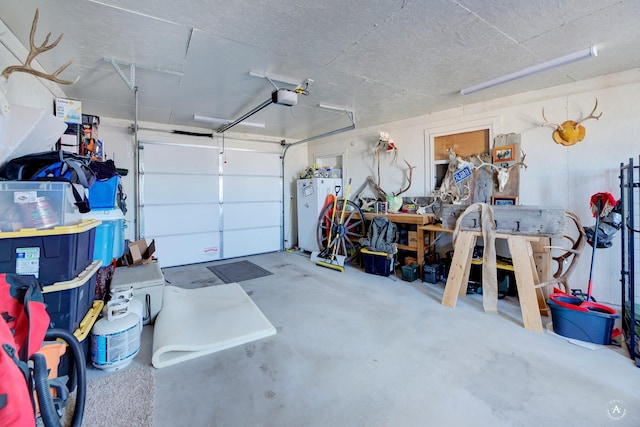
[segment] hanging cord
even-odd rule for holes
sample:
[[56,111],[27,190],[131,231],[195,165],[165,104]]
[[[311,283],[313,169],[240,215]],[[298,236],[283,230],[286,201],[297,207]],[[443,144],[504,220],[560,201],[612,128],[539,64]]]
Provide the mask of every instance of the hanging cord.
[[626,228],[629,230],[633,233],[640,233],[640,230],[635,229],[629,226],[628,220],[625,224]]

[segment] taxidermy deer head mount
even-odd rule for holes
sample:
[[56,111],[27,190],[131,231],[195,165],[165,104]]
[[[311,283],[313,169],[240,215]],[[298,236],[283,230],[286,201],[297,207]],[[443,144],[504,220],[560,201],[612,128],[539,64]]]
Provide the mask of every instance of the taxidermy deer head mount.
[[598,115],[594,115],[598,105],[598,101],[596,97],[595,105],[590,115],[576,122],[571,120],[568,120],[561,124],[551,123],[545,116],[544,109],[543,107],[542,114],[543,118],[545,121],[542,126],[550,125],[556,128],[553,133],[553,138],[556,143],[566,146],[571,146],[583,140],[586,134],[586,129],[580,124],[589,119],[594,119],[598,120],[602,115],[602,112]]
[[[6,83],[11,73],[16,72],[24,72],[60,84],[72,84],[76,82],[59,79],[58,75],[66,69],[73,61],[72,59],[68,61],[51,74],[49,74],[36,70],[30,64],[39,54],[54,49],[62,39],[63,33],[60,34],[57,39],[50,44],[48,44],[51,33],[47,34],[44,41],[40,46],[36,46],[34,40],[38,18],[38,9],[36,9],[35,15],[32,24],[29,41],[30,41],[30,51],[22,65],[9,66],[4,69],[2,73]],[[5,96],[3,87],[0,96],[0,108],[2,108],[2,112],[7,112],[9,107]]]

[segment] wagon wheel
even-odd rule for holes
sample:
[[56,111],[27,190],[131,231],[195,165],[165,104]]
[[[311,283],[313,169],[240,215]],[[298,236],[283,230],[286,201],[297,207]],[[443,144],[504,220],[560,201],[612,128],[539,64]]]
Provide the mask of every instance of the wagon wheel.
[[[365,236],[366,230],[365,218],[360,208],[354,203],[350,201],[346,201],[346,209],[344,215],[344,220],[340,224],[340,218],[345,202],[343,199],[338,199],[335,214],[332,220],[332,215],[333,205],[329,205],[322,210],[319,217],[317,229],[317,242],[321,252],[328,248],[326,252],[329,255],[333,254],[335,248],[335,254],[345,256],[345,262],[349,262],[356,257],[359,252],[360,246],[359,239]],[[328,242],[329,234],[331,230],[331,242]]]

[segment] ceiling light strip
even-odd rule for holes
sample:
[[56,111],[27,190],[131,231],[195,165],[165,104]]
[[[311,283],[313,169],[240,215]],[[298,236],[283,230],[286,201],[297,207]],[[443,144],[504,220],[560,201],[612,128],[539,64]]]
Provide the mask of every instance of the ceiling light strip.
[[344,112],[350,112],[352,111],[348,109],[343,107],[335,106],[321,103],[317,105],[319,106],[317,107],[329,110]]
[[249,75],[253,77],[264,78],[268,80],[277,82],[294,86],[298,86],[303,79],[296,81],[290,78],[262,73],[250,71]]
[[269,99],[253,109],[239,118],[232,122],[226,125],[222,128],[217,131],[219,133],[223,133],[227,130],[242,122],[247,118],[255,114],[268,106],[273,103],[272,98]]
[[574,53],[557,58],[535,65],[523,69],[497,78],[473,85],[460,90],[460,95],[467,95],[489,88],[538,73],[562,66],[581,60],[597,56],[597,49],[595,45],[591,47]]

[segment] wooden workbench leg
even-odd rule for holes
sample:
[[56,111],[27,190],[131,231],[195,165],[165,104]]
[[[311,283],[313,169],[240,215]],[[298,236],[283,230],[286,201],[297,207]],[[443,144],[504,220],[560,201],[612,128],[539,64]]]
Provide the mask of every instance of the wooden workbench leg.
[[514,236],[508,236],[508,245],[512,258],[522,316],[525,328],[533,331],[542,333],[543,329],[538,304],[535,287],[537,274],[533,260],[533,254],[530,243],[522,236]]
[[[536,292],[536,296],[538,304],[539,314],[545,316],[549,316],[550,312],[546,302],[545,296],[542,288],[535,288]],[[533,274],[534,283],[537,285],[540,283],[539,276],[537,270],[535,259],[533,255],[533,250],[531,258],[530,256],[530,261]]]
[[[530,242],[533,253],[534,270],[537,274],[536,284],[547,281],[551,279],[551,274],[550,270],[551,266],[551,251],[548,247],[551,243],[549,237],[542,237],[537,241],[532,241]],[[549,293],[548,289],[540,288],[536,288],[540,314],[544,316],[550,316],[550,310],[546,302]]]
[[463,296],[466,292],[474,246],[476,239],[474,233],[462,231],[458,236],[455,244],[454,253],[444,292],[443,298],[441,304],[450,307],[455,307],[459,293]]
[[424,243],[424,231],[419,224],[417,227],[417,250],[416,257],[418,265],[419,270],[418,275],[421,280],[423,279],[424,255],[425,250]]

